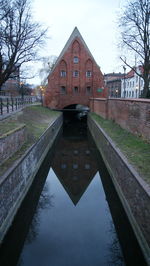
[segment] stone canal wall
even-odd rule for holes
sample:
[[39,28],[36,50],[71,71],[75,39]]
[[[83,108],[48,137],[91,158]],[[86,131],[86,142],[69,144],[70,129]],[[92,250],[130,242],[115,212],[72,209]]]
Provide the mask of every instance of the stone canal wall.
[[150,266],[150,187],[138,174],[133,167],[129,164],[127,160],[124,156],[107,135],[97,122],[92,119],[89,114],[88,121],[88,126],[98,148],[101,154],[109,172],[115,187],[117,191],[125,210],[131,224],[136,235],[138,241],[143,251],[145,258]]
[[113,98],[97,98],[93,99],[90,99],[90,109],[96,113],[104,118],[111,119],[121,126],[123,128],[127,130],[136,135],[139,135],[146,139],[150,141],[150,99],[133,99]]
[[12,156],[16,151],[20,149],[23,144],[25,143],[26,139],[26,130],[25,125],[23,125],[10,132],[1,136],[0,137],[0,166],[6,160]]
[[51,123],[49,127],[34,145],[31,146],[22,157],[17,161],[15,163],[4,175],[0,177],[0,242],[2,242],[3,238],[11,224],[21,204],[33,181],[35,176],[45,157],[48,151],[52,145],[62,125],[63,121],[62,114],[56,120]]

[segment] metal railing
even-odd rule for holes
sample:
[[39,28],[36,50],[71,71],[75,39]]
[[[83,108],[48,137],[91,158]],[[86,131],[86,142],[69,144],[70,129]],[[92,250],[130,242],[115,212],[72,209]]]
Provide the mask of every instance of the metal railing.
[[15,111],[22,108],[27,105],[33,104],[36,100],[35,97],[31,97],[32,96],[28,97],[23,97],[25,98],[17,97],[0,97],[0,115],[5,115]]

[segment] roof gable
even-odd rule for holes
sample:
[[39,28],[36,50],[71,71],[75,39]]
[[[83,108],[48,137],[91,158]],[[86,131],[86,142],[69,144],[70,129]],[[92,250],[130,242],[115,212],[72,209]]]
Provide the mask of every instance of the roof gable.
[[75,27],[71,35],[65,45],[58,58],[57,59],[53,69],[52,70],[50,74],[52,73],[60,61],[64,55],[65,53],[73,42],[74,40],[79,39],[85,48],[86,50],[94,61],[96,65],[97,65],[97,64],[94,58],[85,42],[77,27]]

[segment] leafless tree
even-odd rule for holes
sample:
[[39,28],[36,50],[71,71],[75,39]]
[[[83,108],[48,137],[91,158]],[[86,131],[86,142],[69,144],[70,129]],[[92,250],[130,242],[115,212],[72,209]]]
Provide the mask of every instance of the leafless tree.
[[48,80],[48,78],[47,80],[48,76],[51,72],[52,71],[57,59],[57,56],[53,55],[52,55],[48,57],[43,57],[42,60],[42,67],[39,72],[39,74],[41,78],[41,84],[45,86],[47,84]]
[[122,56],[121,59],[124,63],[125,64],[136,72],[136,74],[144,79],[144,88],[142,96],[143,98],[149,97],[150,91],[149,92],[150,80],[150,0],[131,0],[126,7],[122,16],[120,26],[122,30],[122,36],[123,44],[136,55],[137,58],[139,63],[143,68],[143,72],[139,73],[136,68],[137,67],[132,67],[127,58]]
[[43,29],[42,25],[33,21],[32,18],[32,14],[30,0],[12,0],[6,1],[0,0],[0,5],[1,9],[0,14],[0,87],[6,82],[13,73],[17,72],[17,69],[21,67],[25,63],[35,60],[37,56],[39,49],[44,42],[46,37],[47,29]]
[[1,22],[2,21],[4,17],[6,17],[9,11],[9,1],[8,0],[4,1],[6,0],[0,0],[0,24]]

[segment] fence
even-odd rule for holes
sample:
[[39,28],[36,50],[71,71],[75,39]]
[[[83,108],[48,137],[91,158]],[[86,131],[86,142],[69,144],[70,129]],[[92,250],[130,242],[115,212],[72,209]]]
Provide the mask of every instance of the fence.
[[3,115],[8,114],[19,109],[20,109],[25,106],[31,104],[36,101],[35,97],[23,97],[25,98],[17,97],[0,97],[0,115]]

